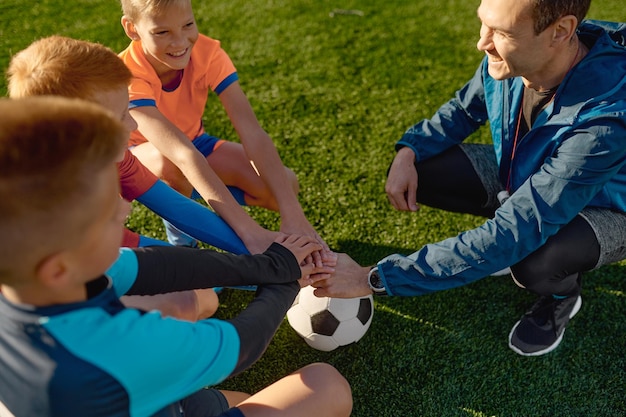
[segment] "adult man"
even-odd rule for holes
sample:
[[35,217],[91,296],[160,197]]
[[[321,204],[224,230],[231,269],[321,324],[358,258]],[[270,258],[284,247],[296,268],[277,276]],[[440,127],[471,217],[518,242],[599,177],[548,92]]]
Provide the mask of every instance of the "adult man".
[[[417,202],[444,209],[490,217],[482,226],[441,242],[427,245],[410,256],[390,255],[372,269],[359,267],[347,255],[340,256],[334,277],[318,284],[316,294],[349,297],[372,292],[403,296],[418,295],[464,285],[510,266],[515,283],[539,295],[539,301],[515,324],[509,337],[509,346],[519,354],[533,356],[549,352],[559,345],[566,325],[581,307],[581,273],[626,257],[626,145],[626,24],[587,21],[579,25],[589,9],[590,0],[549,1],[531,0],[482,0],[477,12],[482,24],[477,48],[487,54],[474,76],[432,119],[423,121],[408,129],[396,146],[398,152],[390,168],[386,189],[391,204],[398,210],[417,210]],[[494,146],[461,144],[470,134],[489,121]]]

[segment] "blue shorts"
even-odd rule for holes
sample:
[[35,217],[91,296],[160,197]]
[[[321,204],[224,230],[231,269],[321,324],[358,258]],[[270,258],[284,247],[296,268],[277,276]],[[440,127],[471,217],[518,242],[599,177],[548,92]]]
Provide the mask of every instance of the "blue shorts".
[[[203,154],[205,158],[212,154],[219,146],[220,146],[227,141],[204,133],[193,140],[192,143],[196,148],[199,151]],[[242,205],[247,205],[245,198],[245,193],[243,190],[233,186],[227,186],[233,196],[238,203]],[[191,198],[196,199],[203,198],[194,189]]]
[[222,144],[225,143],[225,140],[204,133],[192,140],[192,144],[206,157],[207,157]]
[[241,409],[235,407],[230,409],[224,413],[219,415],[218,417],[245,417],[243,413],[239,410]]

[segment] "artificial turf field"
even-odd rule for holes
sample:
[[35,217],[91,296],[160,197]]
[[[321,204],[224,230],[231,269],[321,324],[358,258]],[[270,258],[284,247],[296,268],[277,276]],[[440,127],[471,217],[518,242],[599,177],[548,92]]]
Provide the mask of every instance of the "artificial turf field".
[[[477,1],[373,1],[248,0],[194,1],[200,31],[221,41],[237,67],[241,82],[262,124],[274,140],[285,164],[297,172],[301,185],[301,201],[309,219],[334,250],[346,252],[363,265],[372,264],[390,253],[411,253],[424,244],[449,237],[480,224],[482,219],[424,208],[415,214],[393,211],[384,194],[385,172],[395,153],[393,145],[407,127],[430,115],[471,77],[482,56],[474,47],[478,37]],[[357,344],[326,353],[311,350],[284,322],[264,357],[248,371],[220,385],[224,388],[253,392],[309,362],[324,361],[333,364],[348,378],[354,391],[354,416],[471,416],[624,416],[626,410],[626,266],[623,262],[584,275],[583,308],[572,321],[558,350],[540,358],[520,357],[506,347],[510,329],[534,298],[516,287],[508,277],[489,277],[466,287],[421,297],[376,299],[375,316],[368,334]],[[128,42],[119,23],[120,11],[116,0],[1,0],[0,5],[0,66],[4,71],[12,55],[43,35],[59,34],[102,43],[119,52]],[[208,103],[204,123],[210,133],[236,141],[235,135],[215,96]],[[164,238],[163,225],[153,214],[135,204],[128,226],[147,235]],[[626,6],[619,0],[594,0],[588,17],[626,22]],[[251,293],[227,289],[221,296],[220,318],[235,315],[250,299]],[[250,207],[251,214],[267,228],[278,229],[277,215]],[[470,139],[483,143],[490,139],[485,129]],[[6,83],[1,80],[0,94],[6,94]]]

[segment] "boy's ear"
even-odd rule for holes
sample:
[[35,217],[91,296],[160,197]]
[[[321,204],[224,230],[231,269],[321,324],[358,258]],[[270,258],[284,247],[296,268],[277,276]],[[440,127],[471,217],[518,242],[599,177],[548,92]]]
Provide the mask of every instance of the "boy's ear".
[[70,270],[64,256],[64,252],[58,252],[47,257],[38,264],[35,271],[35,277],[44,287],[55,288],[63,285],[67,282]]
[[121,21],[121,23],[127,36],[132,40],[135,41],[140,40],[140,38],[135,28],[135,26],[133,22],[126,16],[122,16]]

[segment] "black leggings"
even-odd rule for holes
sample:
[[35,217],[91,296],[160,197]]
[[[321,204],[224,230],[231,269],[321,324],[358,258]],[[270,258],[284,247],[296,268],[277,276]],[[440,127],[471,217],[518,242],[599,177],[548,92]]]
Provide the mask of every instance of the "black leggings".
[[[544,245],[521,261],[511,267],[515,280],[530,291],[542,295],[572,295],[580,292],[581,272],[592,269],[596,264],[600,255],[600,247],[594,232],[590,225],[581,217],[577,216],[568,224],[547,240]],[[481,180],[467,156],[459,147],[454,147],[432,158],[415,164],[418,176],[417,203],[454,212],[467,213],[492,218],[497,207],[487,207],[488,196]]]

